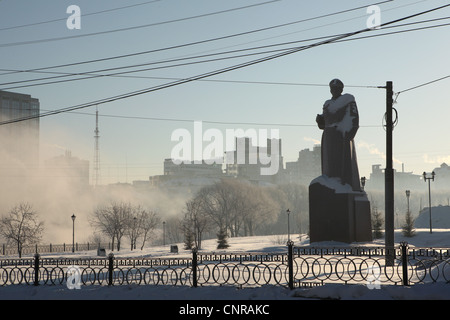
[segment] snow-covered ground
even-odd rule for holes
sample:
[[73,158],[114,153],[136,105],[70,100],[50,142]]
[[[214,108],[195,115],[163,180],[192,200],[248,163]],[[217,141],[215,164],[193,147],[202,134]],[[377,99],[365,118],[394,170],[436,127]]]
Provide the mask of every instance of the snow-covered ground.
[[[247,288],[241,289],[226,286],[202,287],[195,288],[185,287],[133,285],[125,285],[109,287],[105,286],[83,286],[79,289],[69,289],[64,285],[50,286],[42,285],[37,287],[24,285],[13,285],[0,287],[0,300],[16,299],[39,300],[71,299],[104,300],[145,300],[248,300],[300,300],[323,299],[340,299],[344,300],[377,299],[389,300],[404,299],[436,300],[441,299],[450,300],[450,283],[418,284],[408,287],[383,285],[378,289],[371,289],[364,285],[350,285],[332,284],[311,288],[300,288],[292,290],[278,286],[264,286],[260,288]],[[268,235],[270,236],[242,237],[229,239],[230,248],[220,251],[233,252],[285,252],[287,236]],[[416,247],[450,248],[450,229],[434,229],[431,235],[428,229],[416,229],[417,235],[411,238],[406,238],[402,236],[400,231],[396,231],[396,244],[405,241]],[[191,253],[183,249],[183,244],[178,244],[179,254],[170,253],[169,245],[130,251],[125,249],[113,253],[117,257],[180,257],[184,256],[190,257]],[[96,251],[60,254],[43,254],[42,257],[83,257],[96,256]],[[203,251],[208,252],[216,251],[216,239],[203,241]],[[293,238],[295,245],[310,245],[308,238],[304,235],[300,240],[297,236]],[[351,246],[384,246],[383,240],[377,240],[371,243],[358,243]],[[320,246],[331,247],[349,246],[342,243],[320,243]]]
[[[438,226],[441,228],[450,228],[450,206],[445,206],[439,205],[441,206],[435,206],[431,208],[432,214],[431,213],[432,221],[432,228]],[[414,224],[416,228],[429,228],[430,222],[430,212],[428,207],[422,210],[419,215],[415,220]]]

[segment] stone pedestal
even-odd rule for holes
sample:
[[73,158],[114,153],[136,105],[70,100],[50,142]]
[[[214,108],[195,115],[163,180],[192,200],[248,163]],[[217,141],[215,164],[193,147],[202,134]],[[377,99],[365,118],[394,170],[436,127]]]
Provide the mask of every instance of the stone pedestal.
[[310,235],[310,242],[329,241],[335,241],[348,243],[372,241],[372,237],[370,207],[370,203],[364,191],[359,192],[353,191],[350,185],[342,185],[339,179],[329,178],[326,176],[320,176],[312,181],[309,187],[309,213]]

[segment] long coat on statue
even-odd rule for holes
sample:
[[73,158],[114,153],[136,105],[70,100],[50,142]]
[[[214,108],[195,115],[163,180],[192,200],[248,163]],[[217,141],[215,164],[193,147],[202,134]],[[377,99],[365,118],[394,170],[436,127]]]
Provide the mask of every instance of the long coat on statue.
[[339,178],[342,184],[349,184],[354,191],[361,191],[354,140],[353,140],[359,127],[359,117],[356,103],[354,97],[349,94],[342,94],[338,98],[328,100],[324,103],[322,116],[320,114],[319,128],[324,130],[323,132],[321,145],[322,155],[322,174],[332,178]]

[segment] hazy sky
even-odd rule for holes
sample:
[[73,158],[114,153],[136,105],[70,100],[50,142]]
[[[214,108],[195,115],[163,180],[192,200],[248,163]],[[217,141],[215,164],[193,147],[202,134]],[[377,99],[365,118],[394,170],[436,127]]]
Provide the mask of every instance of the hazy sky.
[[[280,44],[366,29],[369,17],[366,8],[378,1],[227,0],[162,0],[158,1],[78,0],[42,0],[38,1],[2,0],[0,4],[0,73],[0,90],[30,94],[41,101],[41,111],[56,110],[157,86],[272,55],[280,51],[236,58],[216,60],[221,58],[311,44],[321,40]],[[151,175],[163,174],[163,160],[170,157],[176,142],[171,141],[171,132],[182,127],[193,133],[194,120],[203,121],[204,130],[214,128],[221,130],[241,128],[279,129],[285,161],[295,161],[300,150],[313,147],[323,133],[316,127],[315,118],[330,95],[327,85],[332,78],[340,78],[346,86],[344,92],[355,95],[360,115],[360,128],[355,140],[361,176],[369,176],[373,164],[385,164],[385,132],[382,125],[385,110],[386,91],[375,87],[393,81],[394,91],[398,92],[450,75],[450,55],[449,26],[324,45],[208,78],[108,103],[98,105],[100,138],[101,179],[102,183],[146,180]],[[394,131],[394,168],[419,173],[430,171],[444,162],[450,163],[449,135],[449,78],[399,94],[397,101],[398,123]],[[62,113],[41,118],[41,160],[71,151],[72,155],[93,162],[94,153],[95,105],[72,113]],[[397,0],[386,3],[379,2],[381,24],[447,4],[437,0]],[[394,28],[383,27],[348,39],[447,23],[449,19]],[[450,6],[443,9],[397,23],[402,24],[450,16]],[[80,29],[69,29],[66,21],[76,23],[66,11],[73,4],[81,9]],[[151,69],[151,70],[72,81],[60,81],[87,77],[87,75],[67,76],[67,72],[105,74]],[[244,49],[259,47],[259,49],[216,55],[212,54]],[[11,73],[5,70],[28,70],[41,69],[36,72]],[[199,55],[210,55],[195,59],[179,59]],[[344,13],[333,14],[358,7],[362,8]],[[154,64],[172,58],[177,61]],[[139,67],[104,70],[135,65]],[[50,79],[28,82],[22,81],[43,78]],[[188,64],[211,59],[216,61]],[[122,55],[127,57],[103,60]],[[79,64],[98,59],[103,61]],[[68,64],[72,66],[48,68]]]

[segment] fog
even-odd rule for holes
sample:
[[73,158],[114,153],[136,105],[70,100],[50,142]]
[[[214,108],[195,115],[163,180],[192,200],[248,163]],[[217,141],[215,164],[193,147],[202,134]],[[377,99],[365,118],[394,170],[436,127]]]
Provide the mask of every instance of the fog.
[[[28,150],[36,139],[6,139],[7,135],[0,134],[0,216],[6,216],[12,208],[22,202],[29,203],[37,214],[39,220],[44,222],[44,232],[41,244],[53,244],[72,243],[72,230],[73,224],[71,216],[75,214],[75,242],[82,243],[88,242],[95,230],[91,227],[90,218],[94,210],[99,206],[109,205],[113,202],[128,202],[158,212],[162,220],[178,214],[182,211],[187,197],[149,187],[136,187],[130,184],[102,185],[95,187],[89,181],[92,162],[79,158],[68,151],[59,151],[60,155],[56,157],[47,154],[31,155],[22,150]],[[6,130],[2,127],[0,133]],[[0,239],[0,244],[6,241]],[[41,146],[46,144],[41,141]],[[16,144],[21,144],[19,149]],[[41,147],[39,151],[46,149]]]
[[44,221],[44,234],[41,243],[46,244],[50,243],[59,244],[72,242],[72,215],[76,215],[75,224],[75,241],[79,243],[87,243],[95,231],[91,226],[90,219],[94,210],[99,206],[109,205],[113,202],[128,202],[157,212],[163,220],[180,213],[183,209],[186,199],[181,196],[171,196],[167,193],[154,189],[138,189],[129,184],[125,184],[93,187],[89,185],[85,186],[74,185],[64,179],[55,180],[50,177],[41,176],[25,181],[21,179],[22,183],[2,183],[0,189],[2,200],[0,204],[0,214],[5,215],[16,205],[22,202],[26,202],[32,205],[38,216],[39,220]]
[[[75,215],[75,241],[82,244],[90,241],[95,231],[91,225],[90,219],[96,207],[108,205],[114,202],[125,202],[158,212],[162,222],[176,216],[181,217],[186,201],[192,198],[194,190],[188,192],[187,188],[177,193],[174,189],[160,189],[147,185],[117,184],[93,186],[90,178],[93,166],[92,161],[81,159],[64,147],[51,144],[25,130],[18,134],[19,124],[0,126],[0,216],[7,215],[12,208],[23,202],[30,204],[37,214],[39,220],[44,221],[44,232],[41,244],[71,244],[73,223],[70,216]],[[410,205],[414,216],[427,204],[428,195],[425,183],[421,182],[419,190],[412,189]],[[432,205],[446,205],[450,203],[448,189],[438,190],[440,182],[438,178],[433,185],[433,194]],[[396,227],[400,226],[407,204],[404,189],[396,191]],[[382,211],[384,207],[384,192],[370,189],[370,181],[367,189],[371,202],[371,207]],[[46,146],[53,146],[51,154]],[[303,213],[307,221],[307,209]],[[0,237],[0,244],[5,243]],[[54,151],[58,150],[57,157]]]

